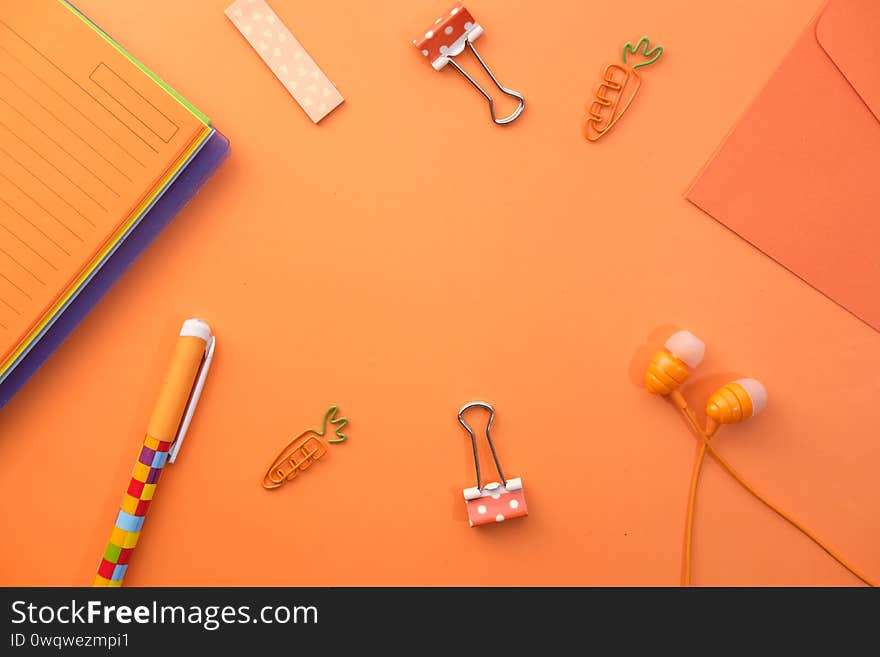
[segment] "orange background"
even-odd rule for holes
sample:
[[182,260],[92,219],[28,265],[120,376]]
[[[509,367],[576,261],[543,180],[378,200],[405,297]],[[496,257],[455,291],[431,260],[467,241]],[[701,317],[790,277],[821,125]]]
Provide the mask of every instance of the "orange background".
[[[772,400],[765,415],[719,434],[717,446],[755,484],[875,578],[880,577],[877,426],[879,335],[683,200],[689,183],[819,7],[820,0],[752,0],[517,3],[481,0],[469,6],[487,32],[476,44],[503,83],[526,94],[527,111],[509,128],[492,126],[484,101],[452,71],[433,72],[409,42],[446,4],[406,0],[369,3],[274,0],[272,5],[348,99],[317,127],[310,122],[221,12],[227,1],[77,0],[82,10],[206,113],[232,141],[233,157],[0,415],[0,584],[79,585],[90,583],[112,525],[181,321],[192,314],[209,319],[219,339],[214,367],[180,459],[164,474],[126,585],[386,585],[505,584],[677,585],[686,496],[695,443],[671,408],[636,385],[646,361],[645,347],[686,326],[708,341],[708,354],[689,396],[698,407],[713,386],[732,376],[753,375],[766,382]],[[850,585],[856,581],[811,543],[766,510],[710,462],[704,472],[695,535],[695,583],[708,585]],[[468,529],[461,489],[475,483],[469,443],[454,416],[460,404],[480,397],[496,405],[494,436],[507,476],[522,476],[531,516],[498,526]],[[661,62],[647,69],[634,107],[603,141],[589,145],[579,134],[585,106],[605,64],[617,60],[623,42],[644,34],[667,47]],[[289,437],[317,424],[333,402],[351,419],[349,440],[295,481],[270,494],[259,486],[264,466]]]

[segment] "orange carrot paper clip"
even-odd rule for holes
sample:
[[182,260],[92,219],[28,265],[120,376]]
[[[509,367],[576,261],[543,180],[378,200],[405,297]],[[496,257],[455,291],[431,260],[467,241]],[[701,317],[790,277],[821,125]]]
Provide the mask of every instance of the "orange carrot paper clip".
[[658,61],[663,52],[662,46],[651,47],[648,37],[642,37],[634,48],[630,42],[625,43],[622,56],[623,64],[610,64],[605,69],[602,81],[596,90],[596,94],[589,107],[589,115],[584,126],[584,136],[590,141],[596,141],[611,129],[628,109],[640,88],[641,78],[637,70]]
[[289,442],[277,455],[269,465],[264,475],[262,483],[263,487],[270,490],[278,488],[288,481],[294,479],[301,470],[307,469],[327,452],[324,437],[328,428],[328,424],[333,425],[335,438],[327,438],[326,443],[340,443],[345,442],[346,436],[343,431],[350,421],[346,418],[337,417],[339,407],[334,405],[329,408],[324,417],[322,429],[305,431]]

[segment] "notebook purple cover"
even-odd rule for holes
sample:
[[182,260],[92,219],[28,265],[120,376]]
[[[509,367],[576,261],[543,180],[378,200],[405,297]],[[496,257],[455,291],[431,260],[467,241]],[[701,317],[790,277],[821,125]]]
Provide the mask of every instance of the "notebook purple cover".
[[28,353],[0,384],[0,409],[12,398],[67,337],[102,297],[205,183],[229,154],[229,141],[216,130],[189,163],[128,236]]

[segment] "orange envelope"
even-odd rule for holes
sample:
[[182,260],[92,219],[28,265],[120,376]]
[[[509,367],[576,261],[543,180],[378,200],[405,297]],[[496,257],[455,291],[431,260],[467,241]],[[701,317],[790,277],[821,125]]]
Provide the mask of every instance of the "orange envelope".
[[686,198],[874,328],[880,331],[880,0],[830,0],[808,28],[689,190]]

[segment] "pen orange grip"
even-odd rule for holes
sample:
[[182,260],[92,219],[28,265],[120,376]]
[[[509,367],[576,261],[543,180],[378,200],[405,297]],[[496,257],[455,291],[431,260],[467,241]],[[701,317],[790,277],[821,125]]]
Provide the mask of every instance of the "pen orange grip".
[[163,380],[162,386],[148,426],[147,433],[158,441],[172,442],[177,432],[206,348],[206,341],[199,337],[188,335],[181,335],[178,339],[170,366]]

